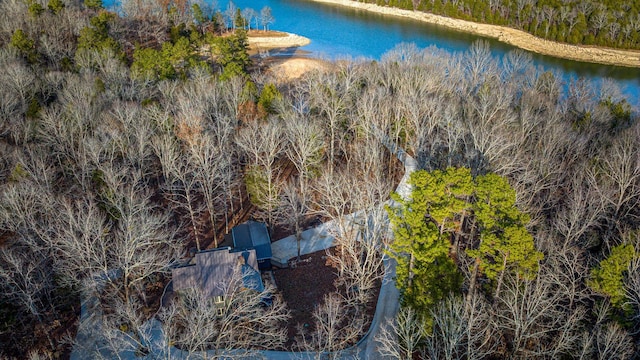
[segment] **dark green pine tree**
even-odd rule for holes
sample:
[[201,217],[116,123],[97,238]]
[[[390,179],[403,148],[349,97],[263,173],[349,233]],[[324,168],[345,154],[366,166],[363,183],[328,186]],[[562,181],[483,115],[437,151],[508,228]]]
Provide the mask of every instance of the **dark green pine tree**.
[[404,305],[413,307],[427,317],[433,306],[450,294],[460,294],[461,274],[457,266],[461,237],[471,237],[467,244],[477,244],[475,248],[466,250],[466,254],[476,260],[470,287],[474,292],[477,276],[484,276],[493,284],[492,288],[499,292],[504,274],[511,273],[524,279],[532,279],[537,275],[539,263],[544,255],[536,250],[533,237],[526,228],[530,218],[515,207],[515,192],[504,177],[493,174],[477,176],[474,180],[468,168],[449,168],[444,171],[417,171],[410,176],[410,184],[414,187],[409,200],[403,200],[396,193],[392,197],[399,205],[387,208],[394,231],[394,241],[390,247],[390,255],[397,260],[397,284],[402,293]]

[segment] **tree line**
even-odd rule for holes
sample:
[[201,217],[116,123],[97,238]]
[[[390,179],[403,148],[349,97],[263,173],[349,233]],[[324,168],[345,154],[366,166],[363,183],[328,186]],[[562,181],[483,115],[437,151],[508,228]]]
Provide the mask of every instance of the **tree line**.
[[526,0],[508,1],[488,0],[366,0],[382,6],[389,6],[432,13],[439,15],[484,23],[512,27],[544,39],[577,45],[593,45],[627,49],[640,49],[640,4],[636,1],[578,1]]
[[[298,236],[309,216],[335,220],[339,249],[334,256],[340,292],[331,294],[314,310],[316,324],[299,332],[298,349],[333,351],[354,343],[366,330],[366,306],[381,275],[383,249],[411,256],[387,236],[383,205],[399,177],[397,160],[379,141],[379,131],[411,153],[423,169],[411,180],[417,187],[426,182],[442,190],[430,200],[417,221],[436,253],[414,252],[425,260],[413,267],[415,286],[402,294],[404,307],[395,321],[385,326],[384,352],[399,358],[629,358],[636,353],[640,294],[637,232],[640,195],[639,129],[637,114],[612,80],[593,83],[580,78],[563,85],[560,74],[540,71],[525,52],[513,51],[499,59],[491,57],[487,43],[477,42],[465,53],[451,54],[438,49],[401,45],[376,62],[366,60],[337,62],[332,70],[311,72],[301,79],[284,84],[262,71],[225,72],[222,53],[198,57],[206,30],[193,17],[179,23],[178,10],[154,11],[142,7],[123,16],[101,10],[99,4],[63,2],[64,6],[6,1],[0,5],[8,20],[0,23],[0,84],[0,271],[1,355],[24,358],[61,357],[74,341],[80,295],[98,294],[104,329],[94,340],[115,351],[125,349],[142,354],[149,351],[147,319],[159,319],[170,343],[197,356],[208,349],[280,349],[286,340],[281,329],[289,314],[281,299],[268,311],[269,328],[234,326],[255,316],[259,297],[238,297],[228,318],[199,323],[212,307],[195,292],[160,310],[155,296],[167,282],[170,268],[190,250],[215,246],[248,196],[257,210],[254,215],[272,227],[285,226]],[[173,72],[146,72],[139,65],[144,38],[155,52],[168,54]],[[444,292],[425,298],[443,266],[454,274]],[[358,226],[343,219],[357,209],[363,216]],[[451,199],[453,177],[465,190]],[[89,357],[102,355],[86,348]]]

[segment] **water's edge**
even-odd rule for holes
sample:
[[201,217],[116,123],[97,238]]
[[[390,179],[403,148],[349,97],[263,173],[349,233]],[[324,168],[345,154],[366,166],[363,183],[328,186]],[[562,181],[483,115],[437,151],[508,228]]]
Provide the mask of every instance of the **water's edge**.
[[308,0],[311,1],[359,9],[381,14],[413,19],[431,24],[438,25],[479,36],[491,38],[515,47],[543,55],[575,61],[636,68],[640,67],[640,52],[636,51],[601,47],[591,47],[571,45],[542,39],[520,30],[508,27],[479,23],[417,11],[406,10],[393,7],[387,7],[350,0]]

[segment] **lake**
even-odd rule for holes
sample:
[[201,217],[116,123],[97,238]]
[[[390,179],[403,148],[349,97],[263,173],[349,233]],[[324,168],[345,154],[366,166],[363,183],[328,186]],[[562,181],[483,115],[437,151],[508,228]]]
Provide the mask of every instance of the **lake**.
[[[269,29],[294,33],[309,38],[312,43],[300,49],[308,51],[314,56],[323,57],[332,59],[364,57],[379,60],[383,54],[402,42],[411,42],[422,48],[432,45],[450,52],[466,51],[475,40],[484,39],[489,42],[494,56],[500,57],[515,48],[504,43],[435,25],[426,24],[415,20],[373,13],[361,10],[304,0],[233,0],[234,4],[241,9],[252,8],[258,12],[265,6],[270,7],[275,21]],[[613,79],[620,85],[632,104],[638,105],[638,98],[640,94],[640,69],[586,63],[556,58],[532,53],[534,64],[541,66],[546,70],[562,71],[566,82],[572,78],[583,77],[597,81],[605,77]],[[224,12],[229,0],[209,1],[214,7]]]

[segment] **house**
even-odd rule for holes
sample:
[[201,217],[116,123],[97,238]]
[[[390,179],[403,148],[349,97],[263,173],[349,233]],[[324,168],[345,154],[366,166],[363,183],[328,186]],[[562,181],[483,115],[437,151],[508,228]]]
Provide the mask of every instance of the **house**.
[[173,288],[176,292],[187,289],[200,289],[206,298],[213,298],[220,311],[224,308],[225,296],[236,289],[230,289],[230,286],[238,286],[233,277],[239,273],[242,281],[242,287],[260,292],[264,291],[264,286],[258,268],[258,264],[255,250],[234,251],[229,247],[198,252],[188,265],[172,269]]
[[271,267],[271,263],[272,253],[270,236],[266,226],[264,223],[253,221],[248,221],[232,228],[231,234],[233,239],[234,251],[238,251],[255,250],[257,258],[258,266],[258,270],[269,270]]

